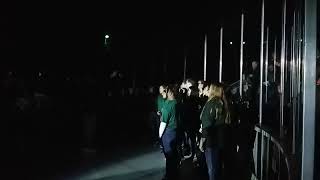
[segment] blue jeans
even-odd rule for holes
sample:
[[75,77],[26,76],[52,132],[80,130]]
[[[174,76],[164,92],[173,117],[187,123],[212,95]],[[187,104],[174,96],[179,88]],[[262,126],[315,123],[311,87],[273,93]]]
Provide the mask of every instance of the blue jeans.
[[166,176],[173,179],[177,176],[178,172],[178,161],[177,142],[177,135],[176,130],[167,128],[164,133],[162,137],[162,142],[164,154],[166,158]]
[[218,177],[219,163],[218,151],[219,149],[215,147],[207,147],[205,151],[205,156],[208,170],[209,180],[217,180]]

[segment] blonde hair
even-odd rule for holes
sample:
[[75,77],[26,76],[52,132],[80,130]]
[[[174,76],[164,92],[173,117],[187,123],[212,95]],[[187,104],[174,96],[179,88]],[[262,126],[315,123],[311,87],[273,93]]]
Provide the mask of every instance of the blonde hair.
[[223,97],[223,86],[219,84],[210,84],[209,89],[209,93],[208,93],[210,98],[212,98],[216,97],[222,99]]
[[223,94],[223,88],[218,86],[214,86],[213,92],[212,93],[213,97],[215,97],[222,98]]

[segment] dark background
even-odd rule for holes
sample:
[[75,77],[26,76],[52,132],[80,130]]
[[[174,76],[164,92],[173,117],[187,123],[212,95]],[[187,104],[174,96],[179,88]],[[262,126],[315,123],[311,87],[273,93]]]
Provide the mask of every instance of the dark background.
[[[254,59],[259,60],[260,44],[260,22],[261,2],[252,0],[236,1],[225,0],[216,2],[206,1],[193,2],[185,1],[172,2],[168,1],[151,2],[108,1],[97,3],[35,2],[22,3],[14,2],[1,6],[1,14],[0,18],[1,28],[0,38],[1,50],[3,56],[2,67],[6,69],[18,69],[22,72],[48,71],[54,74],[65,73],[80,74],[85,71],[101,74],[106,74],[116,68],[124,72],[127,77],[132,77],[135,72],[139,83],[152,83],[156,81],[168,80],[179,81],[183,79],[183,65],[184,53],[187,57],[187,76],[199,79],[203,77],[203,53],[204,35],[208,34],[208,80],[216,80],[218,75],[219,43],[219,32],[220,26],[224,26],[224,77],[226,81],[232,82],[238,79],[239,52],[240,30],[240,16],[241,12],[245,13],[245,30],[244,39],[246,43],[244,53],[246,62]],[[270,41],[273,42],[274,34],[280,32],[281,18],[281,2],[275,0],[266,2],[266,25],[272,26],[271,30]],[[104,45],[104,34],[110,34],[108,49]],[[229,45],[229,41],[233,41],[233,46]]]
[[[256,0],[226,0],[222,1],[157,1],[147,2],[125,1],[83,2],[22,2],[12,1],[0,4],[0,66],[1,78],[6,79],[9,71],[21,81],[19,92],[1,92],[1,98],[3,126],[4,148],[13,155],[6,156],[11,171],[6,172],[22,177],[15,179],[26,179],[25,176],[36,177],[48,177],[55,173],[51,170],[77,165],[81,156],[79,150],[83,145],[83,122],[88,113],[97,120],[98,147],[107,149],[111,146],[117,147],[129,143],[128,139],[135,133],[134,127],[140,130],[146,128],[147,114],[152,108],[152,97],[147,97],[142,93],[137,96],[125,96],[118,99],[106,96],[106,91],[114,86],[123,87],[131,87],[135,78],[137,87],[144,87],[164,82],[180,82],[183,78],[183,59],[187,55],[187,76],[197,80],[203,78],[203,59],[204,35],[208,35],[207,80],[218,80],[219,42],[219,28],[224,27],[223,79],[227,82],[235,82],[239,77],[240,29],[240,16],[242,11],[245,15],[244,58],[245,65],[254,60],[260,60],[260,40],[261,2]],[[273,41],[277,35],[278,59],[280,55],[281,15],[282,4],[280,0],[267,0],[265,10],[265,26],[270,26],[270,55],[273,49]],[[49,96],[50,107],[20,114],[8,107],[9,102],[14,104],[17,97],[29,98],[25,91],[30,91],[35,90]],[[108,81],[111,72],[117,69],[123,73],[124,80],[117,83]],[[291,25],[294,2],[288,4],[288,29]],[[104,34],[110,35],[107,46],[104,45]],[[119,133],[115,127],[121,127],[125,124],[124,133]],[[21,145],[25,146],[24,152],[18,152]],[[21,88],[26,83],[31,89]],[[22,171],[14,171],[18,168]],[[233,45],[228,44],[232,41]]]

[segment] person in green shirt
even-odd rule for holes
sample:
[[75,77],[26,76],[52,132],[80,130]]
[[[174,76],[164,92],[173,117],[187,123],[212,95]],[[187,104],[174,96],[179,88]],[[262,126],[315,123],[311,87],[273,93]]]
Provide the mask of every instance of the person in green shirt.
[[167,88],[165,85],[160,85],[159,90],[159,94],[156,101],[157,111],[158,116],[161,116],[162,113],[161,113],[164,103],[166,99],[167,93],[166,94]]
[[169,86],[168,88],[167,95],[167,99],[164,104],[162,110],[162,116],[159,131],[159,136],[162,142],[163,150],[166,160],[166,174],[164,178],[165,179],[176,179],[178,174],[178,167],[179,161],[177,147],[177,134],[178,124],[180,116],[180,112],[178,103],[176,99],[177,90],[176,90],[175,86]]
[[[152,145],[156,147],[157,145],[159,148],[160,142],[158,135],[159,137],[159,127],[161,119],[161,114],[162,108],[166,98],[166,86],[164,85],[160,85],[159,88],[159,95],[158,93],[156,97],[151,97],[153,98],[152,101],[152,111],[150,114],[150,121],[151,139]],[[160,147],[161,149],[161,146]]]

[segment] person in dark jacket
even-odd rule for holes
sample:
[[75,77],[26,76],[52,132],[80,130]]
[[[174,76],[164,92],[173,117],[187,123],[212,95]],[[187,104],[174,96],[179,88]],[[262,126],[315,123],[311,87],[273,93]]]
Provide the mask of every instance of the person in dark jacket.
[[201,151],[205,153],[206,161],[208,170],[209,180],[218,180],[219,164],[220,152],[219,152],[222,148],[224,143],[223,140],[223,128],[225,119],[225,115],[223,101],[222,99],[223,95],[223,89],[222,85],[217,85],[211,84],[209,90],[209,97],[201,113],[200,117],[202,125],[202,137],[200,141],[200,145],[199,147]]

